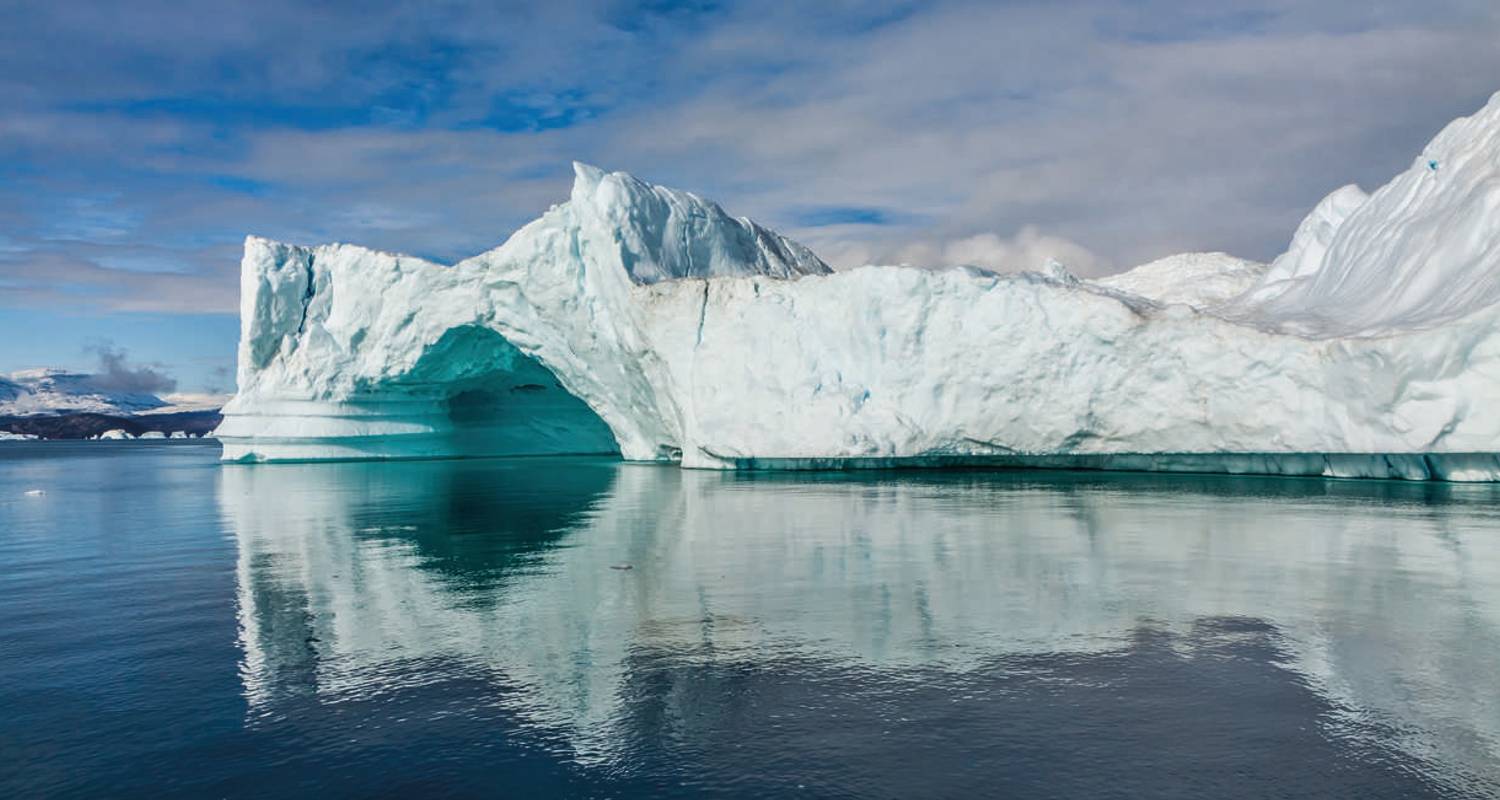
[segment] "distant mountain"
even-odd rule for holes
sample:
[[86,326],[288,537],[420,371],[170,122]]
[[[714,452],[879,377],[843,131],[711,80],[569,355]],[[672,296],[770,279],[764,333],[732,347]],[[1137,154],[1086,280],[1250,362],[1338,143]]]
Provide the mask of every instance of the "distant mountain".
[[111,389],[98,375],[45,368],[24,370],[0,376],[0,438],[33,437],[44,439],[71,439],[94,438],[107,431],[121,430],[133,437],[148,434],[202,436],[212,431],[220,420],[218,409],[225,397],[208,394],[171,394],[164,397],[145,392]]
[[82,413],[133,415],[171,406],[167,400],[149,393],[119,391],[100,386],[96,375],[44,368],[13,372],[7,377],[0,377],[0,416],[56,415]]

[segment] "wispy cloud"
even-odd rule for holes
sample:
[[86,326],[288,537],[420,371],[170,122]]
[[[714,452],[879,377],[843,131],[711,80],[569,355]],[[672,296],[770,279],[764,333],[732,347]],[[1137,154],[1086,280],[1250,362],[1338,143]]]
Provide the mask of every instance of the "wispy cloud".
[[702,193],[805,240],[836,265],[866,261],[965,262],[1000,269],[1033,268],[1050,256],[1092,275],[1182,249],[1220,249],[1267,259],[1283,246],[1297,220],[1325,192],[1352,179],[1371,187],[1401,168],[1445,121],[1480,106],[1500,84],[1500,11],[1488,0],[1305,3],[1281,0],[1018,3],[563,2],[544,4],[307,4],[281,0],[243,0],[190,9],[165,1],[23,4],[0,32],[0,304],[163,312],[235,309],[237,244],[249,232],[304,242],[343,240],[449,260],[486,248],[567,194],[568,162],[575,157]]
[[990,232],[947,239],[909,241],[896,247],[875,251],[853,261],[863,263],[926,265],[970,265],[997,271],[1040,270],[1051,260],[1059,261],[1075,274],[1084,277],[1097,277],[1115,272],[1115,265],[1082,245],[1061,237],[1047,234],[1035,226],[1027,225],[1007,238]]
[[166,372],[166,368],[160,364],[131,364],[128,351],[109,341],[100,341],[91,345],[88,350],[97,360],[97,367],[89,378],[89,385],[97,390],[111,392],[162,394],[174,391],[177,387],[177,381]]
[[[64,249],[39,249],[0,254],[0,306],[31,309],[56,308],[71,311],[100,311],[198,314],[209,313],[233,313],[238,307],[236,275],[238,259],[230,248],[189,254],[193,266],[183,268],[191,271],[150,271],[134,268],[140,265],[172,264],[180,255],[143,252],[126,265],[114,260],[119,256],[98,254],[103,248],[92,247],[75,253]],[[104,265],[113,260],[116,266]]]

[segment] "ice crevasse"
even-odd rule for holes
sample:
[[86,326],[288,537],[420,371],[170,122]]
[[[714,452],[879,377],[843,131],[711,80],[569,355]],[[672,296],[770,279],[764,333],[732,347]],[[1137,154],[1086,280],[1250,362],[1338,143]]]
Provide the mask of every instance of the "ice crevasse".
[[1498,94],[1483,110],[1446,127],[1399,177],[1369,195],[1352,185],[1333,192],[1299,226],[1286,253],[1267,266],[1218,253],[1173,256],[1106,279],[1082,281],[1055,263],[1039,273],[997,274],[977,269],[871,266],[835,272],[804,247],[696,196],[579,164],[570,197],[490,251],[450,266],[348,245],[298,247],[250,237],[243,260],[238,386],[218,433],[227,460],[258,461],[616,452],[625,458],[709,468],[823,467],[966,463],[1471,480],[1500,480],[1500,98]]

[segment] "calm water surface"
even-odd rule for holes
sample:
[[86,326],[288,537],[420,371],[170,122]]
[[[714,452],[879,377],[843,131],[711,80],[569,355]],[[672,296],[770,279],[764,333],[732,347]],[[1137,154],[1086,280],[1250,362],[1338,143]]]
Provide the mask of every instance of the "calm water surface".
[[1500,795],[1500,488],[1374,482],[1009,472],[730,475],[576,459],[220,467],[214,445],[140,442],[0,444],[0,796],[409,796],[1206,797],[1490,797]]

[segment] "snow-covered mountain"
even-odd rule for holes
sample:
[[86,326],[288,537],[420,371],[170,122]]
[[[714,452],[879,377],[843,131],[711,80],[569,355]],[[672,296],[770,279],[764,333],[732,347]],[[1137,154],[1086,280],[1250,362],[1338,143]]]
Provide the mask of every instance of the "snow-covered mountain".
[[135,392],[122,392],[99,387],[95,375],[46,368],[17,371],[0,377],[0,416],[49,415],[77,413],[136,414],[166,407],[170,404],[154,394]]
[[228,459],[255,460],[614,451],[628,458],[716,468],[968,462],[1489,480],[1500,476],[1500,417],[1486,411],[1500,389],[1500,126],[1500,94],[1485,109],[1446,128],[1401,176],[1372,194],[1345,186],[1319,205],[1298,230],[1286,255],[1265,266],[1215,253],[1175,256],[1103,281],[1081,281],[1056,264],[1044,272],[1002,275],[976,270],[872,266],[833,274],[806,249],[695,196],[579,165],[571,196],[493,250],[451,266],[344,245],[304,248],[250,238],[243,265],[239,391],[218,431]]

